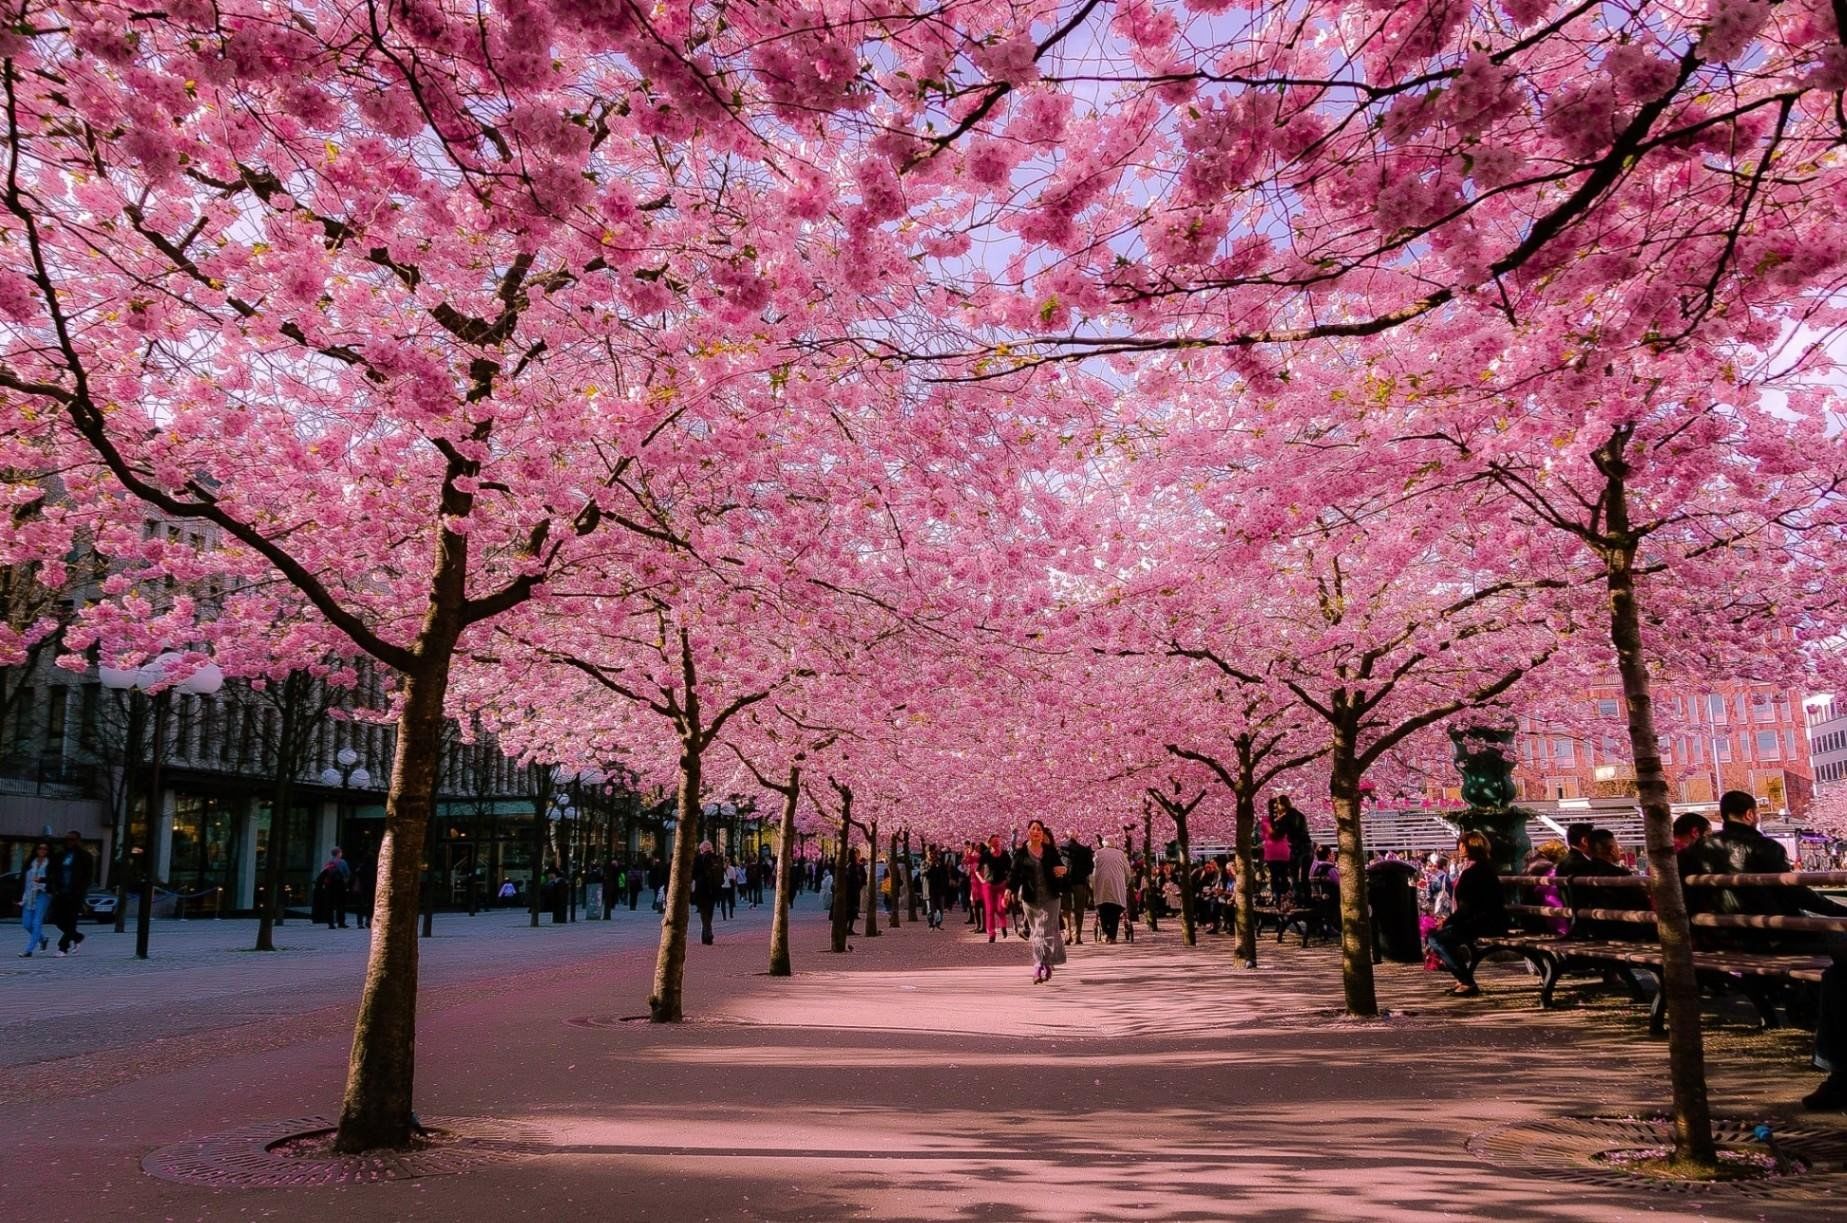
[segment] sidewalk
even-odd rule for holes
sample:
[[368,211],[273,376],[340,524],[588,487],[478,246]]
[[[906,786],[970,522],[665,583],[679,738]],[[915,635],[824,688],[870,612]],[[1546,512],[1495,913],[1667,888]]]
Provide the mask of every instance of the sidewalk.
[[[444,951],[431,949],[419,1038],[419,1107],[427,1115],[492,1118],[541,1126],[555,1138],[547,1153],[446,1177],[321,1189],[212,1190],[153,1180],[138,1170],[147,1152],[180,1139],[334,1110],[346,1056],[348,1000],[268,1041],[237,1028],[211,1036],[208,1049],[99,1080],[68,1082],[53,1063],[5,1072],[14,1155],[8,1166],[8,1215],[21,1218],[380,1219],[1236,1219],[1275,1223],[1343,1219],[1817,1219],[1834,1216],[1834,1203],[1597,1187],[1485,1163],[1464,1147],[1471,1135],[1506,1122],[1579,1114],[1632,1115],[1658,1107],[1664,1054],[1636,1013],[1613,1002],[1542,1014],[1517,970],[1490,970],[1485,1002],[1454,1002],[1420,968],[1383,967],[1382,998],[1410,1015],[1379,1025],[1337,1020],[1337,953],[1264,945],[1257,973],[1238,971],[1223,940],[1187,951],[1172,932],[1128,946],[1078,948],[1050,986],[1031,985],[1025,948],[909,925],[831,957],[819,915],[797,911],[792,980],[765,977],[767,908],[720,927],[717,947],[689,947],[686,1025],[623,1022],[645,1008],[655,922],[582,923],[541,949],[541,932],[510,930],[476,944],[475,975],[441,980]],[[1786,1104],[1811,1082],[1797,1037],[1720,1029],[1710,1043],[1717,1111],[1815,1127]]]

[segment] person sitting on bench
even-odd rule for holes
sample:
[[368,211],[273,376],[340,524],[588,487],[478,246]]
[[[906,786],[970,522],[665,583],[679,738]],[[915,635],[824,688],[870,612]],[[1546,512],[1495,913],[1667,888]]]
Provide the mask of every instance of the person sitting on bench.
[[1457,979],[1454,994],[1472,998],[1481,992],[1469,968],[1468,946],[1474,939],[1505,933],[1507,922],[1501,887],[1487,836],[1479,831],[1466,832],[1458,839],[1457,858],[1468,863],[1454,883],[1454,908],[1444,922],[1428,936],[1428,946]]
[[1590,852],[1590,839],[1596,827],[1588,822],[1575,822],[1568,825],[1566,832],[1566,843],[1569,847],[1567,854],[1556,866],[1554,873],[1561,878],[1594,873],[1593,862]]
[[[1840,935],[1793,935],[1776,941],[1777,950],[1816,952],[1834,957],[1821,979],[1814,1057],[1815,1064],[1829,1074],[1822,1084],[1802,1101],[1805,1108],[1818,1111],[1847,1111],[1847,940]],[[1791,869],[1786,849],[1759,830],[1755,797],[1742,791],[1727,791],[1720,800],[1721,828],[1690,846],[1678,856],[1682,876],[1702,874],[1783,874]],[[1847,916],[1847,907],[1805,887],[1689,888],[1690,910],[1735,914]]]

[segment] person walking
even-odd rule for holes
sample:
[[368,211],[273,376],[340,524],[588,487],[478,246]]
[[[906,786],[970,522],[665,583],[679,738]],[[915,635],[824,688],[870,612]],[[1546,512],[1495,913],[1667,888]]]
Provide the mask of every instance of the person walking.
[[1130,868],[1127,856],[1106,836],[1100,839],[1100,846],[1095,853],[1090,885],[1103,936],[1107,943],[1115,944],[1121,919],[1128,904]]
[[965,924],[975,926],[978,934],[985,932],[984,916],[985,904],[980,873],[981,853],[975,841],[970,840],[965,842],[961,859],[962,899],[966,914]]
[[341,848],[333,847],[329,859],[320,872],[319,880],[325,889],[327,910],[326,921],[329,928],[345,928],[352,875],[350,865],[344,860]]
[[81,834],[74,829],[65,834],[63,850],[54,856],[48,870],[49,916],[60,932],[57,955],[61,957],[77,952],[86,938],[77,928],[89,887],[93,878],[94,865],[91,855],[83,848]]
[[725,858],[721,869],[719,897],[719,907],[724,920],[729,921],[734,917],[738,890],[737,883],[738,868],[729,858]]
[[1012,859],[1002,847],[1000,834],[993,834],[979,852],[978,875],[984,928],[990,943],[995,942],[997,935],[1005,935],[1007,927],[1005,898]]
[[939,849],[930,849],[924,873],[928,927],[933,930],[940,930],[943,925],[945,904],[949,896],[950,886],[950,876],[949,865]]
[[1067,869],[1066,882],[1067,886],[1062,898],[1063,915],[1070,921],[1070,941],[1081,946],[1083,925],[1092,901],[1091,879],[1094,866],[1094,856],[1090,848],[1073,835],[1063,848],[1063,858]]
[[21,872],[22,891],[21,895],[22,921],[25,931],[25,949],[20,958],[30,958],[47,943],[43,931],[51,900],[50,883],[52,850],[49,842],[40,841],[35,848],[33,857],[26,863]]
[[1065,963],[1066,953],[1061,934],[1060,896],[1065,889],[1068,872],[1050,832],[1041,820],[1035,819],[1028,823],[1026,841],[1013,854],[1005,890],[1021,904],[1034,964],[1034,984],[1049,982],[1055,967]]
[[714,909],[719,902],[725,885],[723,860],[714,851],[711,841],[701,841],[695,857],[693,867],[691,901],[699,913],[701,924],[701,943],[708,946],[714,943],[712,920]]
[[647,886],[653,893],[652,906],[655,912],[665,912],[664,890],[668,881],[668,871],[660,856],[656,855],[650,859],[647,875]]

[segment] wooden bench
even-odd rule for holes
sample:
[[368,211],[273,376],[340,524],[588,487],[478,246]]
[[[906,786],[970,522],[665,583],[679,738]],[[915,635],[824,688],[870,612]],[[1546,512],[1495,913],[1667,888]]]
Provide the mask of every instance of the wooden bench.
[[[1648,1000],[1633,972],[1640,968],[1659,978],[1662,957],[1659,945],[1645,937],[1655,927],[1653,910],[1574,903],[1575,896],[1645,891],[1647,878],[1637,876],[1507,876],[1503,885],[1556,890],[1563,903],[1557,905],[1517,903],[1506,906],[1510,916],[1544,922],[1569,921],[1570,932],[1561,934],[1538,931],[1481,938],[1471,950],[1471,967],[1497,952],[1518,954],[1539,971],[1541,1006],[1550,1006],[1560,978],[1573,973],[1590,972],[1619,976],[1637,1001]],[[1704,992],[1719,996],[1742,995],[1752,1002],[1766,1028],[1779,1026],[1776,991],[1784,983],[1817,983],[1834,959],[1830,954],[1743,948],[1695,949],[1694,966]],[[1689,920],[1695,930],[1711,930],[1847,934],[1847,918],[1797,915],[1693,913]],[[1828,886],[1847,881],[1847,872],[1807,872],[1782,875],[1699,875],[1686,877],[1682,883],[1690,889],[1728,887]],[[1665,1031],[1665,994],[1657,987],[1651,1000],[1650,1030],[1658,1035]],[[1601,928],[1628,926],[1634,937],[1613,937],[1601,931],[1588,937],[1578,932],[1585,922]]]

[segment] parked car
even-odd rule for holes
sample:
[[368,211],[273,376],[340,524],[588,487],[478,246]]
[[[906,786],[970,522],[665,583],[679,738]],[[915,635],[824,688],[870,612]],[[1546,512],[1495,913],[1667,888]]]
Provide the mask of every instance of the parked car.
[[101,889],[91,889],[86,895],[82,916],[96,922],[113,923],[117,906],[117,897],[114,891]]

